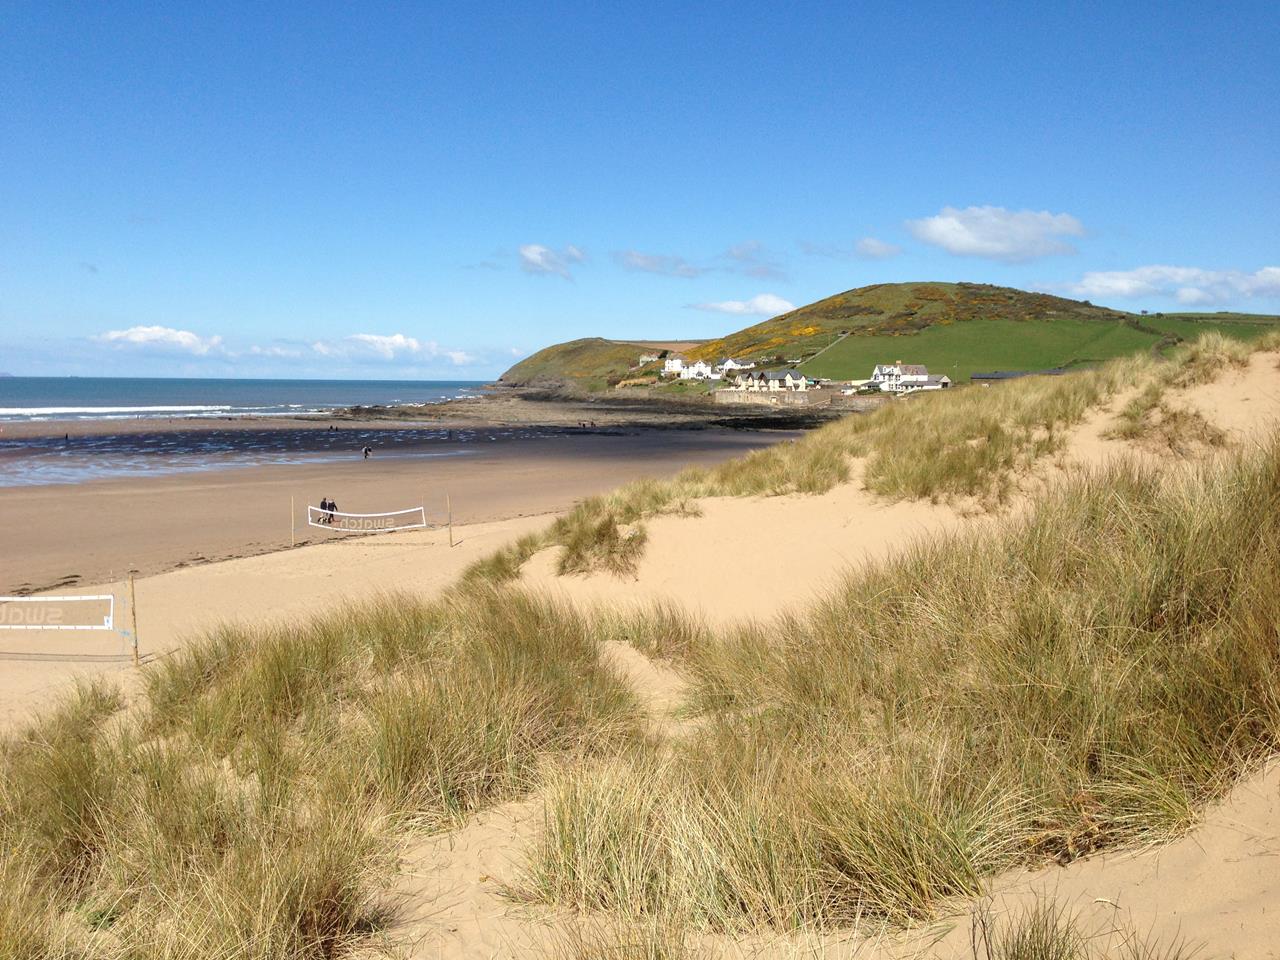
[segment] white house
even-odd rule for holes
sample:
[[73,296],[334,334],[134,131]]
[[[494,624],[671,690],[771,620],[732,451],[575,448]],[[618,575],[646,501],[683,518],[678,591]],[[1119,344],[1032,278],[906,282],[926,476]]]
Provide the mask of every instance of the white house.
[[873,370],[871,381],[878,386],[881,391],[899,393],[915,387],[923,386],[927,382],[928,372],[924,365],[914,364],[904,364],[901,360],[890,364],[877,364]]
[[743,373],[738,375],[735,388],[752,392],[805,391],[809,389],[809,379],[802,373],[793,369]]
[[930,375],[924,365],[914,364],[904,364],[899,360],[892,364],[879,364],[874,368],[870,382],[884,392],[903,393],[925,390],[944,389],[951,385],[951,379],[944,375]]
[[685,365],[685,361],[683,357],[677,354],[673,354],[668,356],[664,362],[663,375],[676,376],[681,375]]
[[693,380],[716,380],[721,379],[722,374],[709,364],[702,360],[698,360],[690,364],[684,364],[679,373],[680,379]]
[[642,354],[638,359],[638,363],[642,365],[647,363],[656,362],[659,358],[658,354],[648,353],[646,354]]
[[725,358],[716,368],[726,374],[736,370],[741,370],[752,369],[756,366],[755,362],[744,362],[736,360],[732,358]]

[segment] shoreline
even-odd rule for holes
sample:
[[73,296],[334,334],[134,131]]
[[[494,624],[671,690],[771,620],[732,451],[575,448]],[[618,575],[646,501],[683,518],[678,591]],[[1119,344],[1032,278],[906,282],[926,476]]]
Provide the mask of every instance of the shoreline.
[[433,402],[419,406],[353,407],[290,416],[258,414],[82,419],[0,420],[0,442],[7,440],[181,432],[304,430],[373,430],[444,429],[461,426],[494,428],[515,426],[578,429],[581,423],[587,429],[626,426],[653,430],[714,428],[754,430],[799,429],[815,426],[839,414],[816,410],[718,405],[710,401],[684,397],[662,397],[634,392],[569,396],[531,388],[489,387],[477,395]]

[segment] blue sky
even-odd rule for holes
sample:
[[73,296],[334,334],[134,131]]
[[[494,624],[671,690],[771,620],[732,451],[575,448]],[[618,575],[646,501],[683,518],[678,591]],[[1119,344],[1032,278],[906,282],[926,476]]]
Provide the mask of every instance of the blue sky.
[[582,336],[662,338],[712,336],[851,287],[898,280],[968,280],[1042,289],[1129,309],[1280,310],[1280,15],[1273,4],[992,4],[503,4],[0,4],[0,370],[18,374],[436,377],[487,378],[544,344]]

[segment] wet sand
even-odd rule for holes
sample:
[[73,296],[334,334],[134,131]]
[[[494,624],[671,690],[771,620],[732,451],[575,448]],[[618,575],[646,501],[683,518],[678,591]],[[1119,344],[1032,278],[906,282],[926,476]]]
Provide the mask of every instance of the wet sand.
[[[444,523],[448,495],[456,523],[473,523],[565,510],[582,497],[606,491],[639,477],[671,475],[688,465],[719,462],[794,435],[786,432],[642,430],[564,434],[527,439],[494,435],[484,440],[426,439],[397,448],[385,441],[370,460],[360,459],[358,446],[315,461],[203,470],[196,472],[95,480],[82,483],[0,487],[0,593],[6,594],[106,582],[134,571],[145,575],[216,560],[255,555],[288,548],[292,540],[298,544],[345,536],[306,526],[306,506],[329,496],[346,512],[376,512],[423,505],[431,523]],[[431,456],[415,456],[428,444]]]

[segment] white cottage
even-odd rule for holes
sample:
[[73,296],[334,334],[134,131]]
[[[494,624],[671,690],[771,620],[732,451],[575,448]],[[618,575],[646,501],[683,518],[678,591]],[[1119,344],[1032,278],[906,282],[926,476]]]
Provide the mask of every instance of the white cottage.
[[897,393],[906,393],[921,390],[945,389],[951,385],[951,379],[944,375],[930,375],[924,365],[914,364],[904,364],[901,360],[891,364],[879,364],[874,368],[870,382],[884,392]]
[[680,376],[685,366],[685,360],[681,355],[673,354],[664,359],[663,374],[667,376]]
[[684,364],[679,373],[679,378],[689,380],[719,380],[722,374],[704,360],[698,360],[690,364]]

